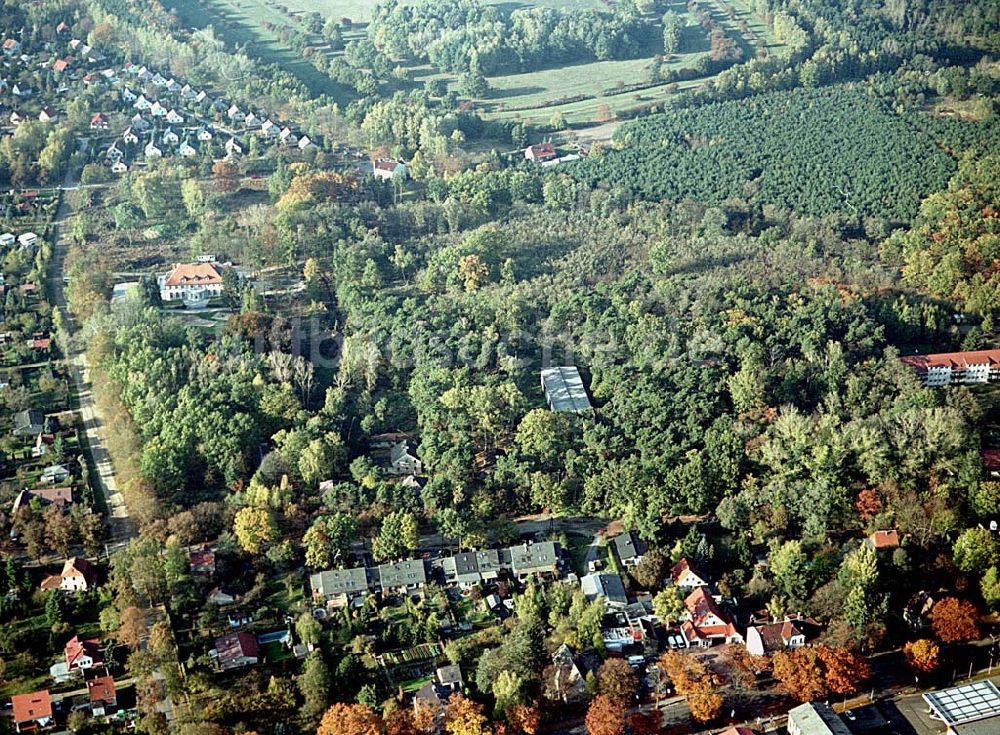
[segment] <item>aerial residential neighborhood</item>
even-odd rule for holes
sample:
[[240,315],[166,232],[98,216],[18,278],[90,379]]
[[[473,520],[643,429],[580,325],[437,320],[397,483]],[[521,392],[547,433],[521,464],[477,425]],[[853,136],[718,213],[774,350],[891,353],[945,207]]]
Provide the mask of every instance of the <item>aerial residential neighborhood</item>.
[[8,0],[0,26],[0,733],[219,735],[1000,735],[1000,77],[998,0],[857,3],[765,0],[519,0],[282,0]]

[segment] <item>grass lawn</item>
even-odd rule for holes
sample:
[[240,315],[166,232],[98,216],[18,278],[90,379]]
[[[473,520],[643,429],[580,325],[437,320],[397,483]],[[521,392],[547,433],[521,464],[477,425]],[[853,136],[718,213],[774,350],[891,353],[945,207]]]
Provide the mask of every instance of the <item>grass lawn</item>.
[[272,664],[293,658],[293,653],[289,648],[279,641],[273,641],[260,646],[263,660],[268,663]]
[[292,612],[301,609],[305,609],[305,596],[301,579],[296,578],[291,585],[287,585],[284,577],[279,580],[275,580],[275,591],[268,595],[263,601],[267,606],[283,612]]
[[397,683],[398,687],[407,693],[412,693],[417,691],[426,684],[434,680],[434,675],[428,675]]

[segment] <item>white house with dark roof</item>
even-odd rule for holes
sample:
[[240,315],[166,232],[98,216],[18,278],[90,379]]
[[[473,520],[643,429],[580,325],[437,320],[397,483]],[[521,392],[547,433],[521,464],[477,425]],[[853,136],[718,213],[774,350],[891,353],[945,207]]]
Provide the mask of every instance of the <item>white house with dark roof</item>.
[[228,157],[233,157],[240,156],[244,153],[243,145],[235,138],[231,138],[225,142],[224,148]]
[[501,556],[502,560],[509,559],[510,568],[517,578],[523,580],[531,576],[558,576],[561,548],[559,542],[546,541],[529,544],[525,543],[509,547],[502,552]]
[[611,548],[621,564],[627,567],[634,567],[638,565],[648,550],[648,545],[632,532],[625,532],[614,537],[610,540]]
[[492,549],[464,552],[442,559],[442,568],[446,581],[451,584],[456,584],[464,589],[468,589],[482,582],[489,582],[498,578],[501,567],[500,551]]
[[599,598],[604,598],[608,607],[625,607],[628,603],[627,595],[621,578],[618,574],[602,572],[589,573],[581,578],[581,588],[588,601],[593,601]]

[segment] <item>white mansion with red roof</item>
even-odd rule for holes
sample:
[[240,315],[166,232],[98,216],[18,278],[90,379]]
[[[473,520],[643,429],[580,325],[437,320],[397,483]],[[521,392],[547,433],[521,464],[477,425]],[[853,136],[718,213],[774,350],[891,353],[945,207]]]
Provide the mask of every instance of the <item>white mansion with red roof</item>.
[[1000,381],[1000,349],[904,356],[900,358],[902,362],[917,371],[927,387],[938,387],[953,384],[970,384]]
[[186,306],[205,306],[209,300],[220,296],[223,289],[223,266],[213,261],[205,261],[193,263],[175,264],[172,270],[157,277],[161,298],[165,302],[183,301]]

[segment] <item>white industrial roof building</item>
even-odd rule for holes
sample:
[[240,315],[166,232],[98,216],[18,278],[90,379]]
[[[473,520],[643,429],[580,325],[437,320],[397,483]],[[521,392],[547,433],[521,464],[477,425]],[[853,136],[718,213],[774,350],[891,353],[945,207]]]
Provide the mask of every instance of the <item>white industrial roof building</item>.
[[578,368],[574,366],[559,366],[541,370],[541,384],[550,410],[558,412],[590,412],[592,408]]

